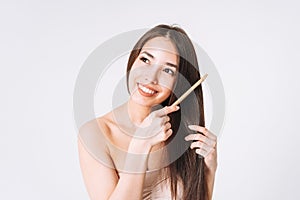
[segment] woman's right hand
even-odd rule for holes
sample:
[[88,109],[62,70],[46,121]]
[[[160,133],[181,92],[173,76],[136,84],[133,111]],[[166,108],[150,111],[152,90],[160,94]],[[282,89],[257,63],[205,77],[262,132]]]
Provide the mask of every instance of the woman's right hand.
[[169,123],[170,118],[168,114],[179,110],[179,106],[167,106],[163,108],[152,112],[147,116],[139,126],[139,127],[135,132],[134,137],[133,135],[133,140],[138,140],[151,146],[153,146],[160,143],[165,141],[172,135],[172,131],[170,121]]

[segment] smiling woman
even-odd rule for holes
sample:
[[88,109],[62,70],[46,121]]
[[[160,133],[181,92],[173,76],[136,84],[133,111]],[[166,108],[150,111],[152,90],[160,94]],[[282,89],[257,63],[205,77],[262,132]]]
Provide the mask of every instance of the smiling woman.
[[129,70],[129,88],[131,96],[131,99],[141,105],[148,106],[158,105],[169,97],[174,84],[176,78],[175,74],[177,69],[178,61],[178,54],[176,48],[170,40],[166,38],[162,37],[157,37],[150,40],[146,43],[142,49],[140,54],[134,62]]
[[216,147],[216,136],[205,128],[202,87],[197,87],[193,94],[180,104],[180,108],[176,106],[171,106],[179,96],[200,78],[196,54],[191,41],[187,35],[181,28],[164,25],[160,25],[151,29],[140,38],[131,52],[127,67],[127,84],[130,97],[128,101],[105,115],[88,122],[80,128],[78,141],[80,162],[84,180],[91,200],[108,199],[179,199],[192,200],[196,199],[205,200],[211,199],[217,162]]

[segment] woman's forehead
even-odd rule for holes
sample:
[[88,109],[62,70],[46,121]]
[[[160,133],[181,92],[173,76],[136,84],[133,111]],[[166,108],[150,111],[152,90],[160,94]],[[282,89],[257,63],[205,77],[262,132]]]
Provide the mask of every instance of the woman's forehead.
[[143,45],[141,53],[144,50],[158,50],[165,51],[165,52],[173,54],[178,55],[178,51],[177,51],[176,47],[170,39],[163,37],[155,37],[157,38],[153,38],[146,42],[144,46]]

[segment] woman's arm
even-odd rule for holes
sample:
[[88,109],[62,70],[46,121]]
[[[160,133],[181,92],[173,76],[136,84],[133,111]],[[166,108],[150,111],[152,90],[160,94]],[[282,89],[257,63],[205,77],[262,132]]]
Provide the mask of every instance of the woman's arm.
[[[143,185],[144,181],[147,163],[147,157],[143,160],[139,160],[140,165],[139,168],[145,171],[139,171],[139,174],[127,173],[120,173],[118,178],[116,170],[108,167],[99,162],[90,155],[86,150],[79,138],[78,143],[78,148],[79,152],[80,164],[85,184],[91,200],[102,200],[125,199],[138,200],[142,198]],[[145,145],[142,146],[141,143],[132,143],[129,148],[132,150],[147,154],[150,152],[150,148]]]
[[109,199],[109,197],[113,191],[118,181],[118,176],[115,171],[115,170],[108,167],[104,165],[91,156],[90,154],[85,148],[81,140],[79,138],[78,140],[78,145],[79,157],[80,165],[84,181],[86,187],[91,200],[104,200]]
[[215,172],[214,172],[207,170],[205,176],[206,174],[207,185],[208,189],[209,199],[211,200],[213,195],[214,182],[215,178]]
[[[146,171],[148,164],[148,157],[152,147],[167,140],[172,134],[171,126],[169,122],[170,118],[166,115],[172,112],[177,111],[180,107],[165,107],[165,108],[152,112],[143,122],[140,128],[136,130],[134,136],[140,136],[138,137],[133,137],[129,145],[126,159],[124,169],[130,172],[128,173],[121,173],[117,174],[116,170],[108,167],[104,165],[92,157],[90,153],[86,149],[84,144],[79,137],[78,144],[80,163],[85,184],[87,188],[91,200],[118,200],[122,199],[139,200],[142,198],[143,187]],[[81,133],[83,135],[86,133],[90,134],[94,129],[85,127]],[[92,140],[88,135],[87,140],[92,142],[90,143],[95,149],[94,136]],[[98,138],[96,141],[102,140]],[[97,130],[98,126],[94,128]]]
[[217,144],[215,144],[213,149],[211,151],[204,159],[205,165],[206,163],[205,169],[206,167],[205,174],[207,182],[209,198],[211,200],[213,195],[213,191],[215,179],[215,176],[217,168]]

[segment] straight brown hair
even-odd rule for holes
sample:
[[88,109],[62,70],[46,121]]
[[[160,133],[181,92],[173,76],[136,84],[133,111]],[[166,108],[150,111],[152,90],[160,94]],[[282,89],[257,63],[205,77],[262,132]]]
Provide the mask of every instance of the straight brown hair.
[[[195,151],[189,148],[190,143],[184,141],[184,137],[194,132],[189,129],[187,125],[196,125],[205,126],[202,86],[201,85],[194,90],[194,95],[189,96],[179,105],[181,108],[181,112],[170,113],[170,122],[172,126],[173,134],[166,142],[170,161],[171,160],[176,160],[167,167],[167,173],[170,178],[172,196],[175,200],[178,193],[178,185],[180,181],[183,186],[182,200],[208,200],[209,197],[208,192],[207,182],[205,174],[205,167],[204,158],[196,154]],[[127,66],[127,87],[128,85],[128,79],[131,68],[138,56],[145,43],[151,39],[158,37],[164,37],[170,39],[177,49],[179,60],[178,76],[177,77],[176,83],[171,94],[161,105],[164,106],[170,105],[193,84],[200,79],[197,57],[194,47],[190,39],[184,30],[177,26],[171,26],[162,24],[154,27],[145,33],[137,42],[130,54]],[[178,152],[182,155],[178,158]]]

